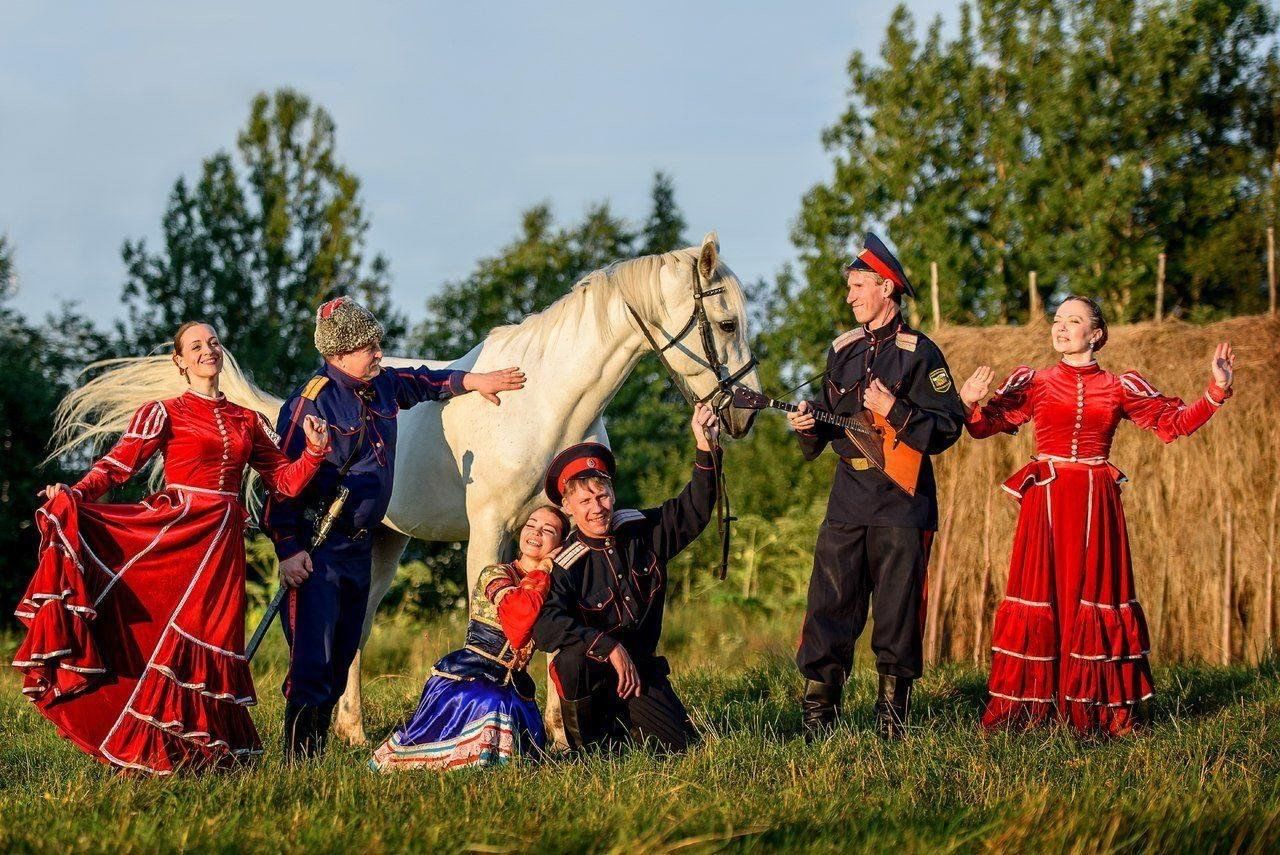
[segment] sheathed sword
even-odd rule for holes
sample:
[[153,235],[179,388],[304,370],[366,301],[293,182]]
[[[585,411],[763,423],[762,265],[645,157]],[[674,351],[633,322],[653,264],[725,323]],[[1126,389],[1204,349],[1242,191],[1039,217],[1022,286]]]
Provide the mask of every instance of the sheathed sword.
[[[349,489],[345,486],[339,486],[337,493],[324,515],[317,521],[315,531],[308,551],[312,552],[320,547],[326,540],[333,525],[343,509],[349,495]],[[245,655],[247,660],[252,660],[272,623],[279,612],[285,595],[289,589],[282,581],[280,587],[268,605],[265,613],[246,646]]]

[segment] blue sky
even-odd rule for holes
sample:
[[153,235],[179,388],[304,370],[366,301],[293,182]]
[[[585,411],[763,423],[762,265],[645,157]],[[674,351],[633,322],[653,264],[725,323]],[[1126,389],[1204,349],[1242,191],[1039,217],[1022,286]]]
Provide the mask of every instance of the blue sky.
[[[15,308],[36,317],[71,299],[103,322],[122,314],[120,245],[125,238],[155,237],[169,191],[179,174],[194,175],[203,157],[233,144],[254,93],[286,85],[298,88],[326,107],[337,121],[339,156],[361,179],[370,228],[368,246],[391,260],[393,301],[414,320],[422,317],[425,298],[515,236],[521,209],[546,199],[561,221],[575,220],[592,201],[610,200],[617,212],[636,221],[645,214],[652,173],[660,168],[673,176],[692,240],[717,228],[726,260],[744,280],[771,275],[794,254],[788,236],[803,191],[830,172],[818,135],[845,104],[845,65],[852,49],[875,54],[892,6],[870,2],[425,3],[63,2],[52,4],[0,1],[0,229],[15,245],[20,287]],[[956,8],[954,0],[920,0],[911,4],[919,24]]]

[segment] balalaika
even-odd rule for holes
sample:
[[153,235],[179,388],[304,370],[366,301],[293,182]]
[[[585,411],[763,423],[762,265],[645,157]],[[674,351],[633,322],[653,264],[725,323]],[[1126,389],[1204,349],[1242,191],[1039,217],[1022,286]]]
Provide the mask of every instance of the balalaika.
[[[865,410],[853,416],[844,416],[811,407],[809,412],[818,421],[839,427],[863,456],[909,495],[915,495],[923,454],[898,439],[896,430],[881,415]],[[798,406],[776,400],[746,387],[736,386],[733,392],[733,406],[746,409],[760,410],[771,408],[787,412],[798,412]]]

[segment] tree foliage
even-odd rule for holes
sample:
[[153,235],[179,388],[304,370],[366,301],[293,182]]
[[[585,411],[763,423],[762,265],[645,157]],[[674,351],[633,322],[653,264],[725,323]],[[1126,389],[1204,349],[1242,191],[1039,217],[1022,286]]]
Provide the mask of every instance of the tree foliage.
[[1167,253],[1166,311],[1197,317],[1260,308],[1265,274],[1264,238],[1274,185],[1276,87],[1275,18],[1258,0],[976,0],[962,5],[956,35],[947,39],[938,20],[920,34],[905,5],[894,11],[876,64],[855,51],[848,64],[850,103],[823,138],[834,160],[831,178],[808,191],[794,233],[808,288],[799,292],[785,332],[820,352],[833,316],[842,316],[839,262],[866,227],[886,228],[927,307],[930,261],[939,264],[943,316],[964,322],[1027,320],[1029,272],[1037,271],[1041,303],[1074,291],[1100,297],[1115,321],[1152,315],[1158,254]]
[[403,318],[392,311],[387,297],[388,263],[378,254],[366,262],[364,245],[369,223],[359,196],[360,180],[337,160],[335,123],[326,111],[295,90],[283,89],[253,99],[247,124],[236,138],[236,155],[221,150],[204,161],[194,186],[183,176],[175,182],[162,223],[161,249],[152,252],[144,239],[124,242],[122,254],[128,275],[123,294],[130,318],[125,335],[133,350],[145,352],[166,341],[184,319],[205,319],[216,327],[243,367],[265,386],[282,390],[303,379],[318,361],[312,341],[315,308],[331,297],[344,294],[354,296],[383,321],[392,340],[403,332]]

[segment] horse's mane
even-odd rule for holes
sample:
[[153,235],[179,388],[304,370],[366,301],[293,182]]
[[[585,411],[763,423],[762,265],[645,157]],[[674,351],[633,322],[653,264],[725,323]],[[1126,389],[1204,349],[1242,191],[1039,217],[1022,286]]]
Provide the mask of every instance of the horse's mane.
[[512,349],[516,353],[542,347],[581,321],[588,303],[592,306],[595,321],[602,332],[608,333],[615,319],[609,316],[609,299],[590,299],[594,297],[619,296],[645,319],[651,321],[661,317],[666,307],[661,289],[651,285],[664,261],[672,257],[696,263],[696,249],[682,249],[662,254],[644,256],[616,262],[587,274],[578,280],[567,293],[540,312],[529,315],[518,323],[494,328],[487,339],[490,343]]

